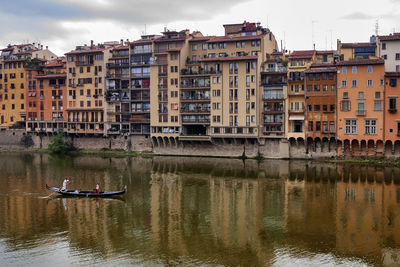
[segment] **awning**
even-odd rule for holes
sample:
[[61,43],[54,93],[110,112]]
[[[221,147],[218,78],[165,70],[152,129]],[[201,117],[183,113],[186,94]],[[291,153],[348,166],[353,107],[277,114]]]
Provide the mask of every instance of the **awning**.
[[290,115],[289,120],[293,120],[291,121],[296,120],[304,121],[305,117],[303,116],[291,116]]

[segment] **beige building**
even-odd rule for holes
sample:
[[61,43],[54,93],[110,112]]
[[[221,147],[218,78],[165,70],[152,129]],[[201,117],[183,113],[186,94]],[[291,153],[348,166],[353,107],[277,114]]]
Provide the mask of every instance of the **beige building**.
[[174,144],[178,141],[209,141],[216,138],[259,138],[263,128],[263,120],[259,111],[263,103],[262,99],[263,93],[261,89],[261,65],[266,59],[266,54],[276,51],[277,45],[274,35],[269,30],[255,23],[245,22],[241,24],[224,25],[226,36],[206,37],[199,32],[191,33],[187,30],[179,31],[165,31],[162,36],[154,41],[154,56],[151,65],[151,134],[153,142],[160,143]]
[[105,134],[104,120],[105,122],[104,109],[105,78],[106,76],[106,63],[112,55],[111,51],[113,47],[118,44],[113,42],[104,44],[94,45],[92,40],[91,46],[77,46],[76,49],[66,54],[67,58],[67,103],[68,125],[67,132],[78,134],[97,134],[101,135]]
[[385,72],[400,72],[400,33],[395,33],[387,35],[377,37],[377,44],[378,56],[385,60]]

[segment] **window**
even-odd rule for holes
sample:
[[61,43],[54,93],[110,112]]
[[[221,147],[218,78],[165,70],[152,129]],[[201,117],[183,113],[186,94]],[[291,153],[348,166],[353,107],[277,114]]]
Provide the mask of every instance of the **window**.
[[357,132],[357,120],[353,119],[347,119],[349,120],[345,120],[345,133],[348,134],[356,134]]
[[383,55],[383,59],[386,60],[387,60],[387,55]]
[[389,111],[392,111],[390,110],[395,111],[397,108],[397,98],[389,98]]
[[360,99],[364,99],[364,93],[363,92],[359,92],[358,95],[359,100]]
[[347,67],[343,66],[342,69],[342,73],[345,74],[347,73]]
[[380,81],[380,86],[384,86],[384,80],[382,78]]
[[386,50],[386,43],[382,43],[382,50]]
[[350,111],[350,101],[346,100],[343,100],[341,103],[341,110],[344,111]]
[[192,51],[197,51],[197,44],[193,44],[192,47]]
[[312,112],[312,105],[308,105],[307,107],[307,111],[310,112]]
[[365,134],[376,134],[376,120],[365,120]]
[[396,53],[395,58],[396,60],[400,60],[400,53]]
[[376,99],[380,99],[381,95],[381,93],[379,92],[375,92],[375,97]]
[[320,112],[320,105],[314,105],[314,112]]
[[330,122],[330,127],[329,125],[330,129],[330,132],[333,133],[335,132],[335,126],[334,122]]
[[375,100],[374,103],[374,109],[375,111],[379,111],[382,110],[382,100]]
[[202,50],[207,50],[207,44],[203,44],[202,46]]
[[369,79],[367,81],[367,87],[372,87],[372,81],[373,80]]
[[397,85],[397,79],[395,78],[393,78],[389,80],[389,86],[394,87],[398,86]]
[[352,80],[352,88],[356,88],[357,86],[357,80]]
[[343,92],[343,99],[348,99],[348,92]]
[[308,126],[308,131],[313,131],[313,122],[311,121],[309,121]]
[[342,88],[347,88],[347,82],[348,81],[344,80],[342,82]]
[[373,66],[372,65],[368,65],[367,69],[368,73],[372,73],[373,71]]
[[316,123],[316,131],[319,132],[321,131],[321,123],[322,122],[318,121]]
[[352,71],[353,75],[355,73],[357,73],[357,66],[352,66]]
[[323,112],[327,112],[328,110],[327,105],[323,105]]
[[329,122],[325,121],[323,123],[323,132],[326,133],[328,132],[328,123]]

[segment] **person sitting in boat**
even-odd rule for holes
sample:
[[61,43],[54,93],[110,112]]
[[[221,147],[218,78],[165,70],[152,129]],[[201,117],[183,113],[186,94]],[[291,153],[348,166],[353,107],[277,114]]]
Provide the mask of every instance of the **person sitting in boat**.
[[100,193],[100,188],[98,183],[96,186],[95,193],[98,194]]
[[63,181],[63,185],[61,189],[62,191],[66,191],[67,189],[67,187],[66,189],[67,185],[70,181],[71,180],[66,179]]

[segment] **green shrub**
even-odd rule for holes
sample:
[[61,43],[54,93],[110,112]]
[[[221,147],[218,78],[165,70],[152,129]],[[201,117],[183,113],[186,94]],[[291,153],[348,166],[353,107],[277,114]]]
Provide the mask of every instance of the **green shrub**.
[[75,148],[72,143],[73,142],[67,141],[65,140],[64,135],[63,133],[58,133],[58,134],[51,138],[50,143],[48,147],[51,153],[58,154],[67,154],[75,150]]
[[32,137],[30,135],[26,135],[26,133],[21,139],[21,144],[26,148],[32,147],[34,144]]

